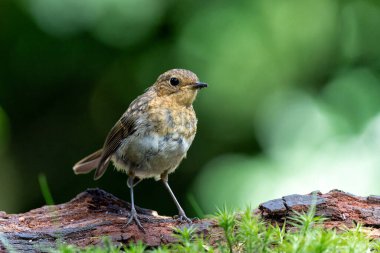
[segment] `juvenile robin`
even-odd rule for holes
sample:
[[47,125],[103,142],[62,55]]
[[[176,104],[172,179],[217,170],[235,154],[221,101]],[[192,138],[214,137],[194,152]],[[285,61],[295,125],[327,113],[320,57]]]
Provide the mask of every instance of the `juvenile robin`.
[[154,84],[132,102],[127,110],[116,123],[109,133],[102,148],[76,163],[73,168],[75,174],[84,174],[96,169],[94,179],[99,179],[105,172],[111,160],[118,171],[125,172],[128,176],[128,185],[130,189],[131,203],[131,210],[128,225],[134,220],[137,226],[143,230],[134,205],[134,196],[133,189],[142,179],[151,178],[162,181],[164,185],[169,192],[179,212],[179,220],[191,222],[177,200],[168,183],[168,174],[174,172],[186,154],[194,139],[197,128],[197,119],[192,105],[200,89],[207,87],[206,83],[200,82],[197,76],[189,70],[179,69],[172,69],[160,75]]

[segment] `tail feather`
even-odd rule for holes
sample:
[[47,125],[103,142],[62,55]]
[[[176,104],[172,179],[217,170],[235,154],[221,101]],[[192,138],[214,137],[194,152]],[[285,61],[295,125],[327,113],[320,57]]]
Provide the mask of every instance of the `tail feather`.
[[[98,180],[105,172],[107,168],[110,161],[111,157],[108,157],[103,163],[99,164],[97,165],[99,165],[96,170],[94,176],[94,180]],[[99,161],[97,162],[100,162],[100,158]]]
[[99,150],[89,155],[76,163],[73,167],[74,173],[77,174],[84,174],[88,173],[97,168],[98,165],[100,161],[102,153],[102,149]]

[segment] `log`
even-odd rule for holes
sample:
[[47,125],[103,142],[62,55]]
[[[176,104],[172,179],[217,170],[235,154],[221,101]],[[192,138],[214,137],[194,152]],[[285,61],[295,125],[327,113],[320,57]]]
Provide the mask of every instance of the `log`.
[[[88,189],[67,203],[51,206],[45,206],[20,214],[8,214],[0,211],[0,252],[10,251],[23,252],[45,252],[52,248],[56,248],[61,243],[73,244],[82,247],[90,245],[101,245],[104,237],[109,237],[113,244],[128,244],[132,242],[142,241],[149,247],[156,247],[160,245],[173,243],[177,241],[173,233],[173,228],[183,226],[189,226],[171,217],[158,215],[155,211],[137,207],[136,208],[146,232],[142,231],[133,223],[127,227],[130,204],[100,189]],[[317,215],[322,215],[330,219],[323,224],[328,228],[337,228],[352,227],[357,223],[362,223],[371,238],[380,238],[380,196],[359,197],[341,191],[335,190],[325,194],[291,195],[263,203],[253,213],[272,223],[281,223],[295,211],[307,211],[315,202]],[[209,236],[211,244],[223,241],[223,234],[216,221],[212,219],[193,220],[193,226],[197,227],[197,232]]]
[[307,195],[302,195],[296,194],[285,196],[279,199],[276,199],[260,204],[259,211],[263,219],[272,223],[280,223],[281,226],[285,220],[295,212],[307,212],[312,205],[315,205],[316,211],[316,215],[328,218],[323,224],[325,228],[332,229],[343,230],[347,228],[352,228],[359,224],[363,226],[365,232],[372,238],[380,238],[380,196],[373,195],[366,197],[361,197],[339,190],[333,190],[325,194],[318,191],[313,192]]
[[[65,243],[83,247],[90,245],[101,245],[105,237],[109,237],[114,244],[128,244],[131,242],[141,241],[150,247],[154,247],[164,244],[172,243],[177,240],[173,235],[173,228],[186,225],[171,217],[163,216],[158,215],[156,211],[146,209],[135,206],[142,224],[145,230],[144,232],[133,223],[127,227],[130,204],[100,189],[88,189],[77,196],[69,202],[52,206],[44,206],[22,214],[7,214],[4,212],[0,212],[0,251],[31,252],[47,252],[50,248],[55,248],[61,243]],[[217,226],[214,221],[205,219],[201,221],[197,220],[193,221],[199,232],[206,234]]]

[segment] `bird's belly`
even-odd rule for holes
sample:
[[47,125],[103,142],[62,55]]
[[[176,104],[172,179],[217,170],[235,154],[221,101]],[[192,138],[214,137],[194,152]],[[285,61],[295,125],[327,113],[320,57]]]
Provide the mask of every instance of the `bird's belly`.
[[142,178],[156,177],[157,179],[164,171],[173,172],[185,156],[191,144],[193,138],[188,139],[179,135],[177,132],[172,134],[168,134],[164,136],[160,136],[157,134],[146,135],[142,137],[137,136],[128,139],[124,141],[115,154],[113,158],[114,164],[117,169],[127,172],[134,172],[137,177]]

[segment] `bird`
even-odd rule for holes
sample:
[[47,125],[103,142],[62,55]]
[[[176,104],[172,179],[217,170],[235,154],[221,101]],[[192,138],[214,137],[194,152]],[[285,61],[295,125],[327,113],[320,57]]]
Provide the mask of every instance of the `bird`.
[[111,161],[117,170],[126,173],[128,177],[127,184],[130,190],[131,208],[127,226],[133,221],[139,228],[144,231],[137,214],[134,203],[134,188],[142,179],[152,178],[160,180],[168,191],[178,210],[178,219],[183,222],[191,222],[180,205],[168,183],[168,175],[174,172],[185,157],[194,139],[197,129],[197,118],[193,107],[193,103],[199,90],[208,87],[208,83],[200,82],[196,74],[186,69],[171,69],[160,75],[152,86],[130,103],[129,107],[112,128],[106,138],[102,148],[80,160],[73,167],[74,174],[86,174],[95,169],[94,180],[99,179],[105,172]]

